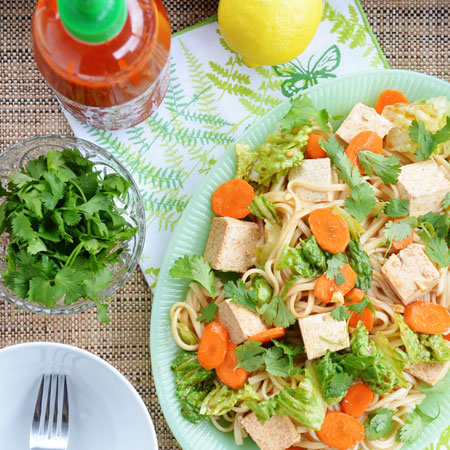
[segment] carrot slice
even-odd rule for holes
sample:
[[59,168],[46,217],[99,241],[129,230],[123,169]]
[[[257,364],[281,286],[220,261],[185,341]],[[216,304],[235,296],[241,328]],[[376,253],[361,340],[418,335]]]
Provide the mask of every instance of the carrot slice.
[[334,254],[344,252],[349,242],[350,238],[349,227],[343,218],[336,212],[329,208],[323,208],[314,210],[310,213],[308,221],[310,228],[320,247],[324,250]]
[[443,338],[448,341],[450,341],[450,333],[448,334],[443,335]]
[[338,411],[327,411],[324,421],[320,430],[316,432],[317,435],[322,442],[331,447],[341,450],[349,449],[361,441],[364,437],[364,425],[358,421],[353,417],[342,412]]
[[249,337],[248,340],[253,341],[257,341],[263,343],[267,343],[271,341],[271,339],[277,339],[283,337],[285,334],[285,329],[280,327],[275,327],[256,334]]
[[355,418],[360,417],[372,401],[374,397],[373,393],[368,386],[363,383],[358,383],[351,386],[348,391],[346,395],[340,403],[342,411],[347,414]]
[[250,212],[248,207],[254,198],[254,188],[244,180],[236,178],[228,181],[219,186],[213,194],[212,197],[212,210],[218,215],[224,217],[230,217],[238,219],[246,217]]
[[225,384],[233,389],[238,389],[242,387],[247,379],[248,375],[247,371],[241,368],[236,368],[238,361],[234,351],[236,347],[230,340],[227,345],[227,349],[225,358],[222,364],[216,367],[216,373],[219,379]]
[[216,368],[224,362],[227,351],[228,337],[228,332],[226,328],[218,322],[212,321],[205,328],[200,343],[197,356],[200,365],[209,370]]
[[320,140],[326,141],[325,137],[319,134],[311,133],[308,138],[306,149],[307,156],[312,159],[323,158],[327,157],[327,153],[323,149],[320,144]]
[[364,173],[358,162],[358,152],[362,150],[368,150],[381,155],[383,148],[383,139],[375,132],[370,130],[361,132],[354,137],[349,143],[345,150],[345,152],[352,164],[353,165],[358,165],[361,174]]
[[[355,328],[360,320],[361,320],[369,332],[372,330],[374,321],[374,316],[371,310],[366,307],[360,315],[357,311],[352,311],[348,323],[348,327]],[[363,299],[366,294],[365,292],[357,288],[353,288],[346,296],[345,304],[360,303]]]
[[412,330],[420,333],[433,334],[440,334],[448,331],[450,327],[450,314],[444,306],[423,301],[419,301],[408,304],[405,308],[404,315],[404,319],[406,323]]
[[386,106],[398,103],[408,103],[407,99],[402,92],[395,90],[388,89],[381,92],[381,93],[375,105],[375,109],[378,114],[381,114],[385,106]]
[[316,282],[314,288],[314,294],[316,298],[325,303],[331,302],[332,297],[335,292],[341,292],[345,296],[354,286],[356,282],[357,275],[349,264],[345,264],[339,271],[341,273],[345,276],[345,282],[341,285],[327,278],[325,274],[321,275]]

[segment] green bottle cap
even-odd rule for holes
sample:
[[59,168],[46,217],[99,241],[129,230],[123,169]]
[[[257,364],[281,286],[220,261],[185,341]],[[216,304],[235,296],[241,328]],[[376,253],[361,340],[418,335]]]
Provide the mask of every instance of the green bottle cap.
[[122,29],[125,23],[127,16],[127,8],[125,0],[58,0],[57,5],[61,20],[64,26],[69,33],[80,40],[93,43],[106,41],[117,35]]

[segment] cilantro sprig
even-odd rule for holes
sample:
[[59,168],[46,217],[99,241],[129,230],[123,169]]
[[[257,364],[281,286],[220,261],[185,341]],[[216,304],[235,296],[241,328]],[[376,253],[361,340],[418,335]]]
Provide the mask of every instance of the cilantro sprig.
[[295,344],[289,341],[283,342],[272,340],[274,347],[264,348],[260,342],[254,341],[247,341],[243,344],[238,346],[235,351],[238,361],[237,366],[244,369],[249,372],[253,372],[264,368],[273,375],[283,377],[291,376],[301,372],[303,370],[301,366],[294,367],[294,358],[300,353],[304,351],[303,346]]
[[232,299],[232,303],[236,303],[249,309],[254,312],[257,312],[255,299],[256,297],[256,291],[251,289],[247,293],[246,289],[245,284],[242,280],[238,280],[237,282],[229,281],[225,284],[225,297]]
[[215,280],[214,274],[212,271],[211,265],[201,256],[195,255],[191,256],[185,255],[176,260],[169,273],[174,278],[182,278],[189,279],[199,284],[205,288],[212,297],[214,297],[216,289],[214,284]]
[[434,133],[427,131],[424,122],[414,119],[409,128],[409,137],[420,146],[416,149],[416,154],[418,161],[422,161],[426,159],[429,159],[438,146],[438,145],[447,141],[450,139],[450,116],[447,116],[445,125],[439,130]]
[[384,208],[384,212],[390,217],[394,219],[402,217],[408,217],[410,212],[409,202],[407,199],[393,198],[385,203]]
[[62,151],[50,151],[29,163],[19,171],[11,174],[8,189],[1,188],[0,195],[6,198],[0,208],[0,233],[4,231],[10,233],[10,243],[7,258],[9,268],[2,273],[4,283],[20,297],[53,308],[61,301],[69,305],[81,298],[89,299],[97,305],[97,317],[102,322],[108,322],[108,298],[102,298],[102,293],[112,282],[113,274],[109,266],[121,261],[120,256],[123,250],[123,242],[129,240],[138,229],[129,226],[116,205],[116,199],[124,198],[130,185],[128,181],[116,174],[102,175],[94,169],[94,163],[83,157],[77,149],[66,149]]
[[214,317],[218,309],[218,306],[214,303],[209,303],[208,306],[200,308],[199,311],[199,315],[196,319],[201,322],[209,323],[214,320]]
[[394,184],[397,182],[401,169],[401,165],[399,159],[394,156],[387,157],[381,154],[377,154],[371,151],[366,150],[358,151],[358,159],[360,165],[367,175],[372,176],[374,173],[381,178],[384,183],[389,184]]
[[357,166],[353,166],[345,152],[343,146],[341,146],[333,136],[325,142],[321,141],[321,146],[330,157],[336,169],[338,175],[351,189],[351,195],[345,199],[344,206],[345,211],[353,216],[361,223],[375,206],[376,198],[372,188],[362,177]]
[[391,431],[393,426],[392,418],[395,412],[385,408],[381,408],[369,413],[368,417],[364,423],[365,433],[366,438],[370,440],[374,440],[387,437]]

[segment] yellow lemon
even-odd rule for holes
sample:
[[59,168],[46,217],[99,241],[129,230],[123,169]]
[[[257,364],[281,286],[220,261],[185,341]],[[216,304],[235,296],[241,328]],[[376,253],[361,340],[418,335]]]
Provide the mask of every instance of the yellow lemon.
[[218,19],[220,32],[227,44],[235,51],[241,55],[245,63],[252,68],[261,65],[275,65],[284,63],[294,58],[304,51],[312,39],[320,23],[322,11],[322,0],[220,0],[218,11]]

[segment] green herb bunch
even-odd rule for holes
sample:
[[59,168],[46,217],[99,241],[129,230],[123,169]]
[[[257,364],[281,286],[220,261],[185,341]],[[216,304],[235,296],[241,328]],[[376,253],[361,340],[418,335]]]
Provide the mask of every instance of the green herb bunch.
[[0,186],[0,197],[5,197],[5,201],[0,205],[0,234],[5,231],[10,234],[7,258],[8,268],[2,274],[4,284],[9,287],[20,297],[52,309],[62,300],[67,306],[82,298],[92,300],[98,307],[98,319],[102,322],[108,322],[106,299],[98,297],[113,281],[113,273],[107,266],[119,262],[123,248],[120,244],[128,240],[136,233],[137,229],[129,226],[116,205],[115,200],[125,196],[129,187],[129,182],[117,174],[109,174],[103,177],[93,169],[94,163],[83,157],[77,149],[66,149],[62,151],[50,151],[45,155],[29,162],[25,168],[11,174],[7,190]]

